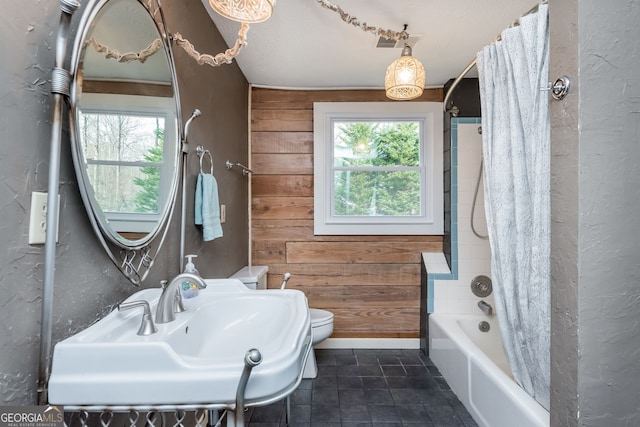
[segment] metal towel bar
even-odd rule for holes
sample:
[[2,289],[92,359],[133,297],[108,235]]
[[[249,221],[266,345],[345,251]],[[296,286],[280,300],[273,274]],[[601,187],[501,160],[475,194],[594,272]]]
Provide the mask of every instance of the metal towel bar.
[[242,169],[242,174],[246,176],[247,175],[253,173],[253,171],[247,167],[239,163],[233,163],[228,160],[226,162],[226,166],[228,170],[229,170],[234,167],[234,166],[239,167]]

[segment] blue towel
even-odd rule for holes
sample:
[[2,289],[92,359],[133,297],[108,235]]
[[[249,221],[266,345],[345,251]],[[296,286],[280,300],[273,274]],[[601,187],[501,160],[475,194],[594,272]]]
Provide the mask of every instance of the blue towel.
[[217,181],[213,175],[200,173],[197,179],[195,199],[195,225],[203,225],[203,241],[210,241],[216,238],[222,237],[223,233],[220,221],[220,211]]
[[202,178],[203,174],[201,172],[197,177],[196,189],[195,194],[195,225],[202,225],[203,221],[202,216]]

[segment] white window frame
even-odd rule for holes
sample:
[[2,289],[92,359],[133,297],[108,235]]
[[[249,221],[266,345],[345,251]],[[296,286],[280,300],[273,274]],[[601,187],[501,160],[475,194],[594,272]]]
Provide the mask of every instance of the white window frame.
[[[117,94],[89,93],[82,93],[82,113],[91,114],[106,114],[163,116],[165,122],[163,148],[163,162],[151,165],[160,167],[160,181],[158,207],[165,206],[171,186],[172,177],[176,166],[172,158],[176,152],[177,136],[175,125],[176,120],[175,103],[174,99],[170,97],[157,97]],[[121,212],[101,211],[104,218],[116,232],[151,232],[156,226],[163,212],[153,213]],[[150,166],[147,162],[89,161],[84,159],[86,163],[103,164],[109,163],[127,166]]]
[[[444,224],[443,200],[443,104],[439,102],[409,102],[405,103],[385,102],[315,102],[314,107],[314,235],[442,235]],[[362,216],[354,217],[334,216],[332,206],[334,198],[333,193],[333,156],[332,125],[335,120],[359,120],[357,119],[378,121],[391,120],[413,120],[422,122],[421,172],[422,176],[421,185],[423,205],[420,216],[402,217]]]

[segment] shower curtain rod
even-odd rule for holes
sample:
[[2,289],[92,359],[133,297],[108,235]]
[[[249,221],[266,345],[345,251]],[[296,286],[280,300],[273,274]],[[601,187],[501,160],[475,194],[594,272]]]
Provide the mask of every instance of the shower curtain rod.
[[[460,74],[453,82],[446,94],[443,103],[444,112],[448,112],[448,108],[447,106],[449,99],[453,92],[453,91],[464,77],[476,64],[477,59],[475,57],[465,68]],[[520,19],[533,13],[537,12],[541,4],[547,4],[549,0],[543,0],[532,8],[526,12],[522,15],[507,28],[514,27],[520,24]],[[499,34],[492,43],[494,43],[501,40],[501,34]]]

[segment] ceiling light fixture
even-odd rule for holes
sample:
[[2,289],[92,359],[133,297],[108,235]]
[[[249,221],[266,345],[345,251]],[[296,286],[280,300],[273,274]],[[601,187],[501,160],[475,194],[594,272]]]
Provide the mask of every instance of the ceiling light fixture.
[[276,2],[276,0],[209,0],[210,6],[219,14],[231,20],[248,23],[258,23],[266,21],[271,15]]
[[[418,97],[422,95],[425,83],[425,71],[423,65],[416,59],[412,57],[411,47],[406,44],[402,51],[401,57],[393,62],[387,69],[385,76],[385,91],[388,98],[395,100],[410,100]],[[387,40],[406,41],[409,37],[406,23],[403,30],[399,32],[382,29],[362,23],[355,17],[347,13],[338,6],[331,3],[326,0],[317,0],[320,5],[339,14],[343,21],[359,28],[366,32],[370,32]]]
[[401,57],[394,61],[387,69],[385,76],[385,89],[387,97],[394,100],[409,100],[414,99],[422,95],[426,79],[424,67],[420,62],[412,56],[411,46],[405,45],[402,51]]

